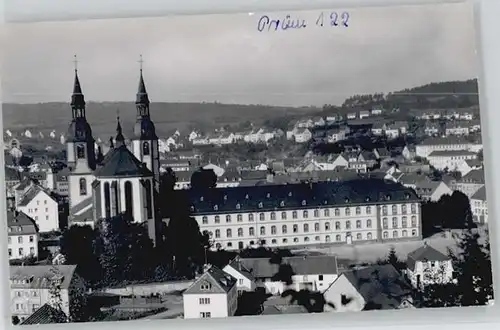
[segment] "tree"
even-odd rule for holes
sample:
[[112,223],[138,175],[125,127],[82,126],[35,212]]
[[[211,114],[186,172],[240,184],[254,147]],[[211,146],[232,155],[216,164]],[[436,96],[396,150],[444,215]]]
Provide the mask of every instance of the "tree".
[[53,320],[57,320],[60,316],[63,311],[63,302],[61,294],[61,289],[62,275],[59,270],[56,266],[52,266],[50,270],[52,277],[50,280],[49,295],[49,305],[53,308],[49,310],[49,319]]
[[217,176],[213,170],[211,169],[206,169],[200,168],[200,169],[194,172],[191,177],[191,188],[194,189],[204,189],[215,188],[217,183]]
[[20,322],[20,320],[18,316],[12,316],[12,324],[14,325],[18,325]]

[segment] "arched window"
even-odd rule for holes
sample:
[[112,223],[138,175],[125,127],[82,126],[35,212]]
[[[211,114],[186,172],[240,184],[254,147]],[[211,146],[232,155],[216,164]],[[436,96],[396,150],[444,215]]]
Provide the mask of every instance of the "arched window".
[[243,235],[243,229],[242,228],[238,228],[237,233],[238,233],[238,237],[242,237]]
[[370,240],[372,239],[372,233],[367,233],[367,239]]
[[220,231],[221,230],[217,229],[215,231],[215,238],[220,238]]
[[115,181],[114,180],[111,184],[111,192],[110,196],[111,202],[111,208],[110,206],[111,212],[111,216],[114,216],[120,213],[118,207],[119,203],[119,199],[117,186],[117,182]]
[[331,223],[327,222],[323,225],[325,225],[325,230],[328,231],[330,230],[330,224]]
[[325,217],[329,217],[330,215],[330,210],[328,209],[324,209],[324,215]]
[[308,218],[308,212],[309,211],[305,210],[303,212],[303,218]]
[[392,214],[397,214],[397,207],[398,206],[394,205],[392,207]]
[[259,220],[264,221],[265,219],[265,214],[264,213],[260,213],[259,216]]
[[286,212],[281,212],[281,219],[287,219],[287,215]]
[[110,208],[111,201],[110,194],[110,185],[107,181],[104,185],[104,196],[105,214],[105,218],[109,218],[111,217]]
[[226,222],[229,223],[231,222],[231,215],[226,215]]
[[366,224],[367,228],[371,228],[372,226],[372,222],[369,218],[366,222]]
[[208,224],[208,217],[207,216],[203,216],[202,219],[202,223],[204,224]]
[[351,212],[350,208],[346,208],[345,210],[345,214],[346,216],[350,216]]
[[366,207],[366,212],[367,214],[371,214],[371,207],[369,206]]
[[346,221],[346,228],[347,230],[351,229],[351,225],[350,221]]
[[147,219],[152,219],[153,217],[152,195],[152,190],[151,181],[147,180],[146,180],[144,184],[145,192],[145,203],[146,213]]
[[255,235],[255,231],[253,227],[252,227],[250,228],[249,229],[249,236],[254,236]]
[[292,217],[293,219],[297,219],[297,211],[293,211],[292,213]]
[[80,195],[83,196],[87,195],[87,182],[85,178],[81,178],[79,181],[79,187]]
[[77,158],[80,159],[85,159],[85,146],[83,145],[77,145],[76,149],[77,153]]
[[262,226],[260,228],[260,235],[265,235],[265,228],[266,227]]
[[398,231],[393,231],[393,238],[397,238],[398,236]]
[[242,222],[243,220],[243,216],[240,214],[237,215],[237,220],[238,222]]
[[314,217],[317,217],[315,218],[319,217],[319,210],[314,210]]
[[254,215],[252,214],[248,214],[248,221],[254,221]]
[[133,214],[133,193],[132,184],[130,181],[126,181],[124,186],[125,194],[125,212],[128,216],[132,216]]
[[309,225],[308,224],[304,224],[303,227],[303,232],[306,233],[309,231]]
[[276,220],[276,213],[275,212],[271,212],[270,216],[271,220]]
[[389,237],[389,235],[387,231],[384,231],[383,234],[383,238],[385,239]]
[[356,235],[356,239],[358,240],[362,240],[362,234],[361,233],[357,233]]
[[277,233],[276,226],[272,225],[274,226],[271,226],[271,234],[274,235]]
[[338,220],[336,223],[335,221],[335,228],[336,230],[340,230],[341,228],[341,224]]
[[287,233],[287,226],[286,225],[282,225],[282,233],[285,234]]
[[314,229],[316,232],[320,230],[320,224],[319,223],[315,223],[314,225]]
[[142,147],[142,152],[144,156],[150,155],[150,144],[147,142],[143,142]]
[[361,213],[361,208],[360,207],[356,207],[355,210],[356,215],[360,215]]
[[232,233],[231,229],[227,229],[226,232],[226,236],[227,238],[231,238],[232,237]]

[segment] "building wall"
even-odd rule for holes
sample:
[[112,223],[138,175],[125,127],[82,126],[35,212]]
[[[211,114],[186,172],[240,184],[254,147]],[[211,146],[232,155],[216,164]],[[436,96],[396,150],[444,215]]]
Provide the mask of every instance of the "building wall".
[[473,196],[478,190],[484,186],[484,183],[465,183],[457,182],[455,185],[454,189],[459,191],[463,193],[469,197],[469,198]]
[[443,170],[446,168],[452,171],[457,170],[461,167],[463,160],[469,160],[476,159],[478,155],[459,155],[457,156],[428,156],[428,160],[430,164],[434,167],[439,170]]
[[22,212],[34,219],[39,229],[39,232],[48,232],[56,230],[59,230],[59,207],[57,202],[44,192],[40,191],[26,206],[18,206],[17,209]]
[[[88,198],[92,197],[92,183],[95,179],[94,174],[72,174],[68,176],[69,188],[70,208],[75,206],[79,204]],[[82,178],[86,180],[86,194],[81,196],[80,192],[80,179]]]
[[310,274],[306,275],[292,275],[292,283],[288,285],[280,281],[273,281],[269,280],[264,282],[263,285],[267,292],[274,295],[281,295],[285,291],[291,289],[297,291],[305,289],[315,292],[321,292],[327,289],[338,278],[338,274]]
[[[17,235],[9,233],[8,240],[8,251],[10,260],[17,259],[22,259],[30,256],[37,257],[38,255],[38,234],[21,235]],[[19,250],[22,249],[22,251]]]
[[[324,311],[327,312],[357,312],[363,310],[366,303],[364,299],[346,277],[341,275],[324,293],[324,297],[327,303],[325,306]],[[342,304],[342,294],[347,298],[352,299],[349,304],[345,305]],[[328,303],[331,303],[337,308],[333,309]]]
[[[369,204],[351,207],[291,210],[274,212],[252,212],[209,214],[204,215],[200,214],[194,216],[199,225],[202,232],[206,230],[211,233],[214,241],[214,249],[220,246],[228,250],[236,250],[257,244],[264,239],[266,245],[272,247],[314,245],[325,243],[349,243],[376,241],[389,241],[421,237],[421,226],[420,203],[401,203],[380,205]],[[406,214],[403,214],[403,205],[406,205]],[[413,214],[410,209],[412,204],[414,205]],[[393,215],[393,205],[396,211]],[[282,214],[286,216],[286,219],[282,218]],[[282,230],[286,226],[286,233]]]
[[[229,314],[228,295],[224,293],[202,293],[198,294],[187,294],[183,295],[184,317],[185,319],[202,318],[201,313],[210,313],[210,318],[218,318],[232,316]],[[202,299],[209,299],[208,301],[204,300],[202,304]]]
[[232,267],[228,265],[226,265],[223,269],[223,271],[232,276],[237,280],[237,290],[242,291],[254,291],[256,287],[255,283],[249,279],[244,276],[239,272]]
[[466,150],[474,152],[479,152],[482,148],[482,144],[464,143],[459,143],[455,144],[429,145],[421,144],[416,146],[416,155],[423,158],[427,158],[429,154],[435,151],[439,151],[462,150]]
[[470,204],[474,222],[481,224],[485,224],[488,223],[488,212],[487,201],[483,200],[474,199],[470,199]]
[[[22,321],[29,316],[37,309],[46,303],[50,303],[51,296],[48,288],[39,289],[37,288],[22,287],[22,285],[11,285],[11,312],[13,316],[18,316]],[[61,289],[62,310],[69,316],[69,295],[67,289]]]
[[[424,285],[446,283],[450,282],[453,278],[453,269],[452,260],[446,261],[428,261],[430,262],[417,261],[414,270],[407,270],[407,274],[410,281],[413,286],[416,287],[420,284],[420,285]],[[420,278],[418,281],[418,276]]]

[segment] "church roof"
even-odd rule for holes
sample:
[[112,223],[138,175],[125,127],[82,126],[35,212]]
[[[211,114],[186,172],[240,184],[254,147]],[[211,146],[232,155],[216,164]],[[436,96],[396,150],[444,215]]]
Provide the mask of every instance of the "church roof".
[[125,145],[111,149],[106,155],[102,166],[95,171],[95,176],[100,178],[107,177],[136,177],[153,176],[152,172],[131,153]]

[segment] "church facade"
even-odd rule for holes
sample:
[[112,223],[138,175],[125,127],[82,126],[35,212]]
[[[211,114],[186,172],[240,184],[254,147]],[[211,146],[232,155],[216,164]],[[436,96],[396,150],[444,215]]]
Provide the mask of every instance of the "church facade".
[[149,110],[150,102],[146,89],[141,67],[138,91],[136,101],[137,117],[129,147],[126,143],[119,118],[117,118],[116,137],[110,139],[110,148],[104,156],[101,149],[96,147],[96,143],[93,137],[91,127],[87,121],[86,112],[86,103],[76,68],[73,91],[71,99],[72,119],[69,127],[66,145],[67,149],[67,162],[70,170],[69,183],[70,224],[88,224],[93,225],[97,220],[123,214],[131,217],[134,222],[143,223],[147,225],[150,237],[155,241],[158,216],[155,205],[158,194],[160,169],[158,141],[155,126],[151,119]]

